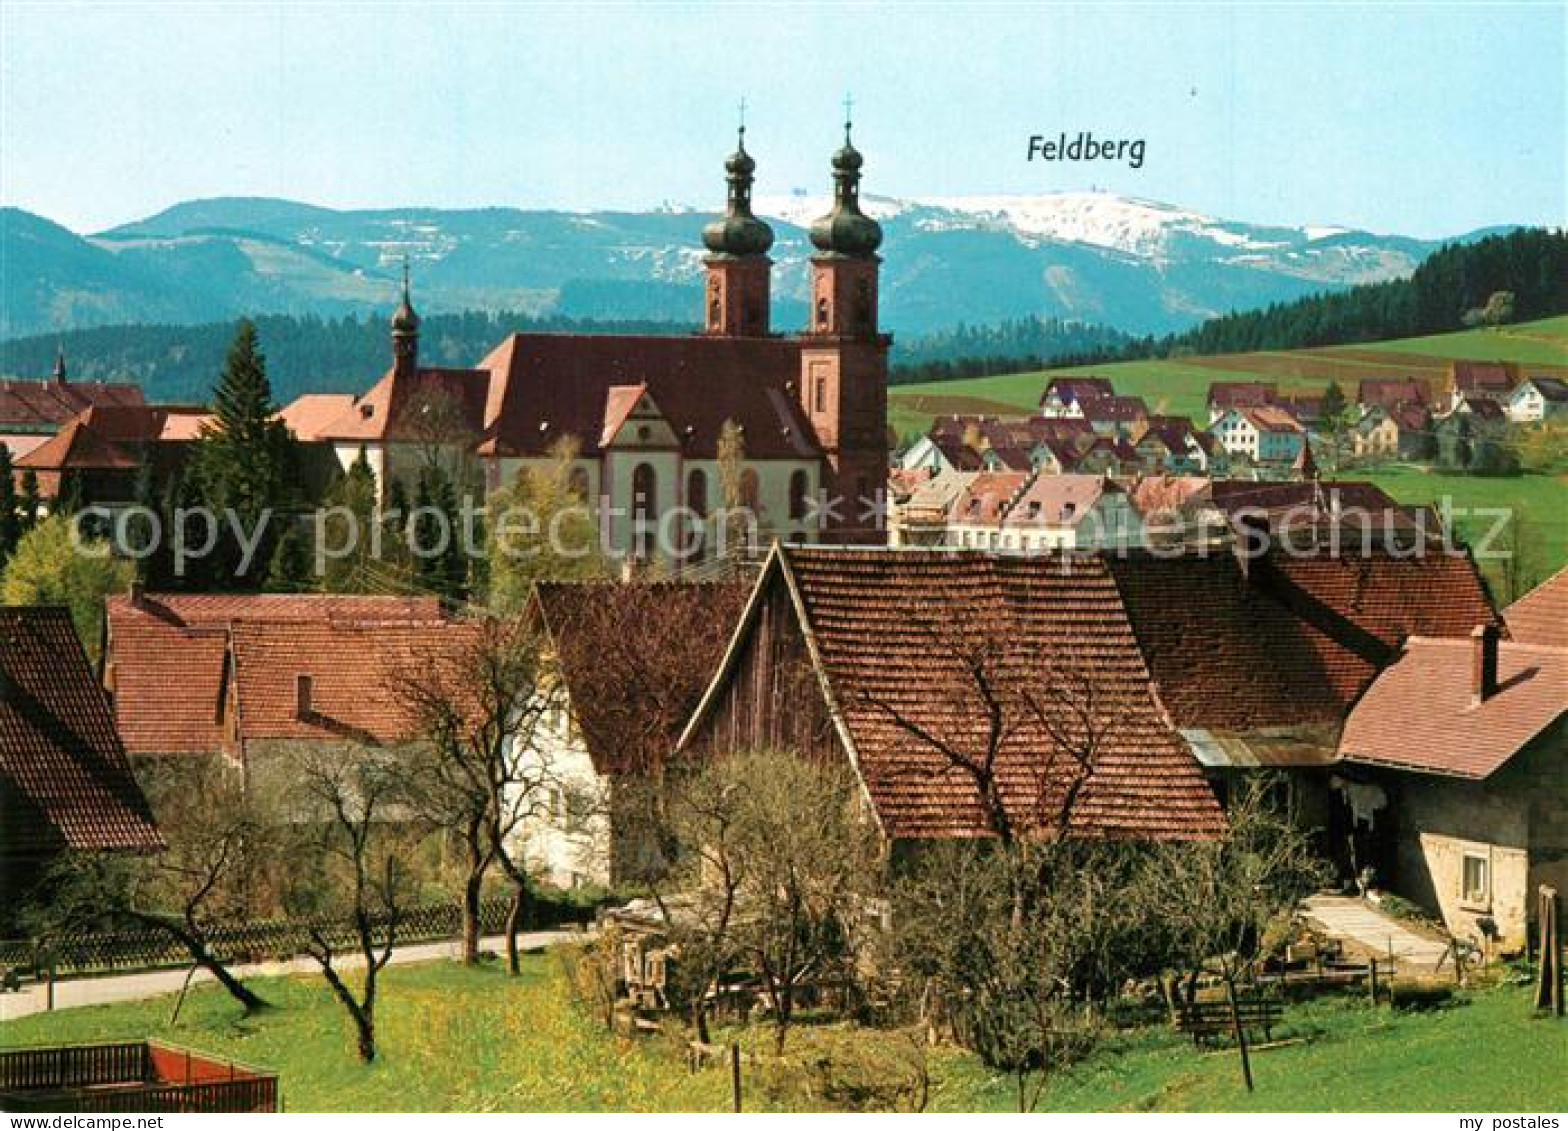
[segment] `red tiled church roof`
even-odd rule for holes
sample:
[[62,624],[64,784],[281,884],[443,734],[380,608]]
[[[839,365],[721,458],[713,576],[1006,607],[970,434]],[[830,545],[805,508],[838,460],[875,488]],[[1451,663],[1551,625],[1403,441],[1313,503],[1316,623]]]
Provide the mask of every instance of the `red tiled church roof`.
[[748,458],[814,458],[821,448],[791,389],[800,378],[802,342],[785,338],[532,334],[511,334],[479,364],[491,374],[482,452],[510,456],[540,455],[565,436],[576,436],[587,455],[597,454],[612,387],[643,385],[670,424],[687,454],[712,458],[724,422],[734,419],[741,427]]
[[162,847],[149,806],[133,778],[107,702],[63,608],[0,608],[0,859],[35,859],[66,850],[154,850]]

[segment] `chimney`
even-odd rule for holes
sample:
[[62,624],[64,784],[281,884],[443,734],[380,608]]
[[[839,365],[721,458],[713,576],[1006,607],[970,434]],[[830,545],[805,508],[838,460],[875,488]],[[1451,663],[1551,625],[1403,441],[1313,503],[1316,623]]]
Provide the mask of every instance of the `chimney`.
[[1498,645],[1500,633],[1495,624],[1485,624],[1476,627],[1471,634],[1473,645],[1472,682],[1473,704],[1480,704],[1494,696],[1498,689]]
[[144,583],[139,579],[131,580],[128,591],[129,603],[134,608],[140,609],[144,607]]
[[300,720],[307,720],[313,716],[314,712],[312,700],[313,696],[313,678],[308,674],[301,673],[296,676],[296,718]]

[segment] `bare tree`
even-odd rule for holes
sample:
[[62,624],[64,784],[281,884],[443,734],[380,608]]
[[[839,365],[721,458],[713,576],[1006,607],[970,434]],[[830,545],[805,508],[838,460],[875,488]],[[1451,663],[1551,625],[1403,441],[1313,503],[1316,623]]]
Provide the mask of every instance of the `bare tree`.
[[475,622],[456,647],[429,652],[395,675],[396,691],[409,710],[420,743],[406,767],[405,790],[415,807],[432,823],[462,844],[465,863],[463,890],[463,958],[469,964],[478,960],[482,888],[489,868],[498,866],[513,886],[513,899],[506,930],[509,971],[521,972],[517,936],[531,883],[519,839],[526,826],[546,813],[551,794],[571,788],[559,773],[551,746],[549,721],[565,703],[561,683],[547,671],[543,637],[534,617],[504,619],[488,618]]
[[[353,1022],[358,1054],[368,1064],[377,1054],[375,1020],[380,974],[390,960],[405,910],[405,900],[412,878],[407,859],[421,831],[399,810],[400,776],[395,770],[396,753],[363,750],[347,757],[338,750],[311,748],[291,759],[293,789],[283,800],[293,839],[285,907],[306,921],[305,951],[317,962],[328,985]],[[361,972],[357,991],[343,970],[344,948],[322,922],[341,917],[350,922],[352,955]]]
[[137,773],[167,846],[162,852],[145,855],[95,853],[66,854],[45,878],[40,902],[25,916],[29,931],[45,943],[78,930],[111,929],[129,922],[163,932],[188,951],[194,964],[208,971],[249,1014],[268,1004],[229,970],[214,941],[216,931],[242,924],[258,910],[268,852],[268,828],[257,819],[238,772],[217,758],[192,757],[145,764]]
[[697,873],[687,897],[689,927],[683,949],[710,980],[733,962],[758,976],[767,996],[777,1053],[783,1053],[802,993],[811,985],[847,985],[854,979],[866,910],[877,893],[878,850],[874,831],[860,813],[854,779],[846,767],[816,765],[782,752],[726,757],[696,774],[684,787],[675,805],[683,850],[691,854]]

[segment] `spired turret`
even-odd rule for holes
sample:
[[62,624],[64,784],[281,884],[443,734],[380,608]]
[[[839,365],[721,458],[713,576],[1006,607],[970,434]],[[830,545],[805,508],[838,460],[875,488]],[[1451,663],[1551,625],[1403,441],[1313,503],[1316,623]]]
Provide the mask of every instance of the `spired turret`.
[[401,300],[391,319],[391,327],[393,343],[394,365],[400,371],[412,372],[418,366],[418,336],[420,321],[411,301],[408,263],[404,259]]
[[853,258],[873,257],[884,237],[879,224],[861,212],[858,199],[863,157],[851,142],[851,123],[846,120],[844,144],[832,157],[833,178],[835,183],[834,206],[831,212],[815,221],[810,228],[810,239],[820,254]]

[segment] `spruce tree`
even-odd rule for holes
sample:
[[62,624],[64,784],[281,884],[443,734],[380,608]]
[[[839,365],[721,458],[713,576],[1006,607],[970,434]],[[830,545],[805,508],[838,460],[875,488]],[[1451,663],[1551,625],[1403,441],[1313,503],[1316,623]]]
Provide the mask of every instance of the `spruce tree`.
[[23,532],[15,487],[13,467],[9,450],[4,444],[0,444],[0,566],[10,556]]
[[32,529],[40,519],[43,505],[35,472],[30,467],[23,472],[21,480],[21,493],[19,507],[20,533],[24,534]]
[[[336,551],[354,539],[352,552],[325,559],[322,586],[325,591],[341,593],[366,591],[365,571],[378,566],[374,555],[377,488],[376,477],[363,446],[357,458],[347,471],[336,476],[325,494],[324,505],[329,512],[324,531],[327,547]],[[347,528],[352,523],[352,534]]]
[[[204,502],[219,517],[221,530],[212,582],[220,587],[254,588],[265,574],[288,514],[299,502],[293,486],[298,462],[295,442],[277,412],[254,325],[246,319],[240,322],[214,395],[214,423],[204,430],[193,451],[193,472]],[[273,513],[255,554],[242,575],[240,551],[233,535],[230,513],[251,533],[268,509]]]

